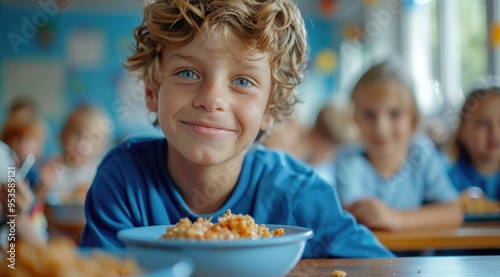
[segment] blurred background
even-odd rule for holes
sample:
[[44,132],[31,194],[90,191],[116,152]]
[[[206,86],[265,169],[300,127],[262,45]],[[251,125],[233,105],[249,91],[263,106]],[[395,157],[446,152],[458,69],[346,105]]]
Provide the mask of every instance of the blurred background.
[[[311,51],[308,77],[298,90],[302,103],[297,108],[297,119],[306,126],[311,125],[325,102],[342,102],[349,98],[350,91],[360,74],[376,62],[391,59],[407,64],[415,82],[418,103],[424,118],[442,117],[462,103],[464,95],[473,87],[484,84],[499,83],[500,67],[500,0],[297,0],[307,26]],[[126,73],[122,66],[132,43],[132,29],[141,22],[144,0],[0,0],[0,128],[4,122],[8,108],[14,99],[22,96],[33,100],[46,120],[48,129],[44,157],[49,157],[58,151],[58,135],[67,116],[79,104],[97,105],[106,111],[114,123],[112,137],[114,141],[133,135],[160,135],[159,131],[150,126],[148,113],[144,106],[142,87]]]

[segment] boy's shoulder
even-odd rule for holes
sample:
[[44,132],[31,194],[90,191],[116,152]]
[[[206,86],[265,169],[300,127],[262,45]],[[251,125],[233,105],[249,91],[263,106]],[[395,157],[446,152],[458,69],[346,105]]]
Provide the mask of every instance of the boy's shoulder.
[[267,148],[260,145],[247,152],[240,177],[240,181],[245,182],[249,182],[252,186],[257,185],[262,191],[273,192],[268,195],[276,195],[281,193],[287,197],[292,197],[297,193],[306,189],[325,190],[330,189],[331,186],[323,180],[309,164],[285,152]]
[[247,155],[247,159],[252,161],[252,164],[258,165],[262,166],[262,170],[269,172],[278,170],[279,171],[286,172],[291,175],[309,175],[314,172],[308,164],[301,160],[283,151],[276,150],[267,148],[262,145],[256,145],[252,150],[248,151]]

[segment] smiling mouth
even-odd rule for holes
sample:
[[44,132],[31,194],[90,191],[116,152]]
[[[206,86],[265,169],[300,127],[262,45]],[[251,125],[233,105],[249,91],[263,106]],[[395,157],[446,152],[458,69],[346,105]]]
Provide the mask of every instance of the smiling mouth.
[[181,121],[182,124],[190,131],[198,135],[209,137],[219,137],[227,135],[234,132],[234,131],[226,128],[215,125],[195,122],[189,122]]

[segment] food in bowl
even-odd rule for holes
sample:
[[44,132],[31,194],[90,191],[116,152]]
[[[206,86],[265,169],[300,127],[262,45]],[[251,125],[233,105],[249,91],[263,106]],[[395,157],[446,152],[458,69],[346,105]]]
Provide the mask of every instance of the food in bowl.
[[118,277],[127,276],[136,276],[143,273],[135,261],[128,259],[122,259],[101,251],[94,251],[88,255],[80,255],[75,244],[68,239],[61,238],[50,242],[46,245],[36,245],[20,242],[17,244],[17,254],[15,257],[15,269],[8,269],[9,259],[3,259],[2,269],[0,276],[4,277],[29,276],[46,276],[59,277],[76,276],[101,277],[114,276]]
[[187,217],[183,218],[175,225],[166,229],[166,233],[161,236],[160,239],[186,239],[209,240],[222,240],[245,239],[267,238],[275,236],[281,236],[285,234],[283,228],[278,228],[274,230],[270,231],[268,227],[264,224],[256,224],[254,219],[251,215],[233,214],[229,208],[224,215],[218,218],[218,223],[212,223],[210,218],[199,217],[195,222],[191,222]]

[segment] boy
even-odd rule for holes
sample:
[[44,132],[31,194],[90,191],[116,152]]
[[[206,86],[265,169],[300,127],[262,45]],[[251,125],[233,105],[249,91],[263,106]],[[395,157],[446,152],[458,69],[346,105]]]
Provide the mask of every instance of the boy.
[[156,1],[146,7],[142,24],[135,30],[136,46],[134,54],[128,59],[127,68],[145,81],[147,108],[158,115],[157,122],[167,139],[137,140],[128,141],[111,152],[103,161],[87,196],[85,208],[87,222],[80,245],[90,247],[123,248],[124,244],[115,235],[121,229],[152,225],[175,224],[184,216],[194,220],[200,216],[216,219],[229,209],[234,213],[249,214],[259,223],[297,225],[313,229],[316,235],[307,244],[304,257],[387,257],[392,256],[366,228],[356,224],[353,218],[341,209],[334,190],[303,164],[286,155],[253,145],[256,138],[291,112],[296,99],[293,90],[302,81],[307,49],[305,28],[300,13],[291,0],[247,1]]

